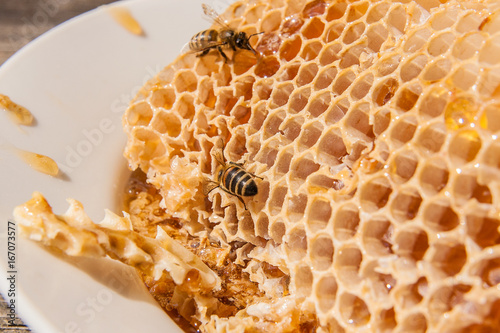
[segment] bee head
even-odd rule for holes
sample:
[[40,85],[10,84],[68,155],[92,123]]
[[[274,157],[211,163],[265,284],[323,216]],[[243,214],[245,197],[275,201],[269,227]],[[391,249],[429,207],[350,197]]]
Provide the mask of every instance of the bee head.
[[256,52],[251,46],[249,41],[251,37],[260,34],[264,32],[253,34],[247,37],[247,34],[244,32],[239,32],[236,37],[235,40],[235,42],[236,46],[242,49],[250,50],[252,53],[256,54]]

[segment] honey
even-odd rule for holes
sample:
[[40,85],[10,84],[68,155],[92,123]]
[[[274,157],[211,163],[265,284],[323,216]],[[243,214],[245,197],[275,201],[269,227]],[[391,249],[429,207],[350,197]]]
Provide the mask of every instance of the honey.
[[53,159],[49,157],[44,155],[22,150],[17,150],[17,153],[22,160],[29,165],[32,169],[45,174],[52,176],[57,176],[59,172],[59,168],[57,164]]
[[34,117],[30,111],[24,107],[12,101],[8,96],[0,94],[0,108],[4,108],[8,112],[9,116],[15,123],[20,125],[29,126],[33,124]]
[[139,36],[144,35],[144,31],[139,23],[133,16],[129,9],[122,6],[112,6],[108,8],[108,12],[114,20],[118,23],[129,32],[135,35]]

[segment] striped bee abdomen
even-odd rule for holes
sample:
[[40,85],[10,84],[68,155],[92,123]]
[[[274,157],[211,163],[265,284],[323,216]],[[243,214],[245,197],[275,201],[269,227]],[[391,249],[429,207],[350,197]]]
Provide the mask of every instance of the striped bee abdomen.
[[251,174],[247,173],[241,166],[231,163],[230,162],[231,166],[227,167],[222,175],[221,183],[225,190],[233,194],[241,196],[252,196],[256,195],[258,191],[257,186]]
[[209,30],[202,31],[193,36],[190,41],[189,46],[192,51],[200,51],[208,48],[213,46],[214,43],[218,42],[218,31],[216,30],[211,29]]

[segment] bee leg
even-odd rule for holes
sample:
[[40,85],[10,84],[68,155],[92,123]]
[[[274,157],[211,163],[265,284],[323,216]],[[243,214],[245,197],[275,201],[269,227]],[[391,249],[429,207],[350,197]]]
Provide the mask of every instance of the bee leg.
[[217,47],[218,50],[225,60],[225,62],[226,64],[229,60],[226,54],[225,54],[220,46]]
[[236,195],[235,195],[244,206],[245,210],[248,210],[245,203],[241,197]]
[[210,48],[207,48],[205,49],[200,53],[196,56],[198,57],[201,57],[207,55],[210,50]]

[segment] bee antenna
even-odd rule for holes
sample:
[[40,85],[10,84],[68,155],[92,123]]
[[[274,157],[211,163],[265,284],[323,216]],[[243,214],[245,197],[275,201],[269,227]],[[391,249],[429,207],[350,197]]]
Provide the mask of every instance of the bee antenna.
[[249,39],[254,36],[265,33],[263,32],[258,32],[260,33],[256,33],[249,35],[248,39]]

